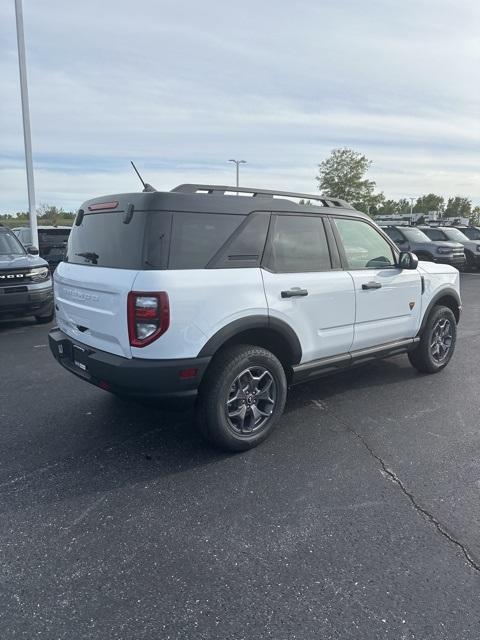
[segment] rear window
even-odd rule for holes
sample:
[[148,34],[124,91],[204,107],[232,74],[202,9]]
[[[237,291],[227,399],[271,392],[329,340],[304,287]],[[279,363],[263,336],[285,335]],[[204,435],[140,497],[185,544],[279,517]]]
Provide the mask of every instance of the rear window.
[[204,268],[246,217],[241,215],[221,214],[183,213],[178,212],[173,215],[172,237],[170,250],[169,269],[187,269]]
[[144,249],[145,231],[150,214],[146,212],[135,212],[128,224],[123,223],[125,212],[101,212],[99,213],[85,214],[80,226],[74,226],[69,238],[66,261],[70,263],[95,266],[130,269],[141,269],[144,265]]
[[241,215],[200,213],[135,211],[129,223],[124,224],[125,212],[102,212],[85,214],[79,227],[74,225],[68,244],[67,262],[85,265],[129,269],[192,269],[205,268],[232,234],[241,224],[245,217]]
[[44,230],[38,229],[39,245],[46,247],[52,247],[67,243],[70,233],[70,229],[60,229]]

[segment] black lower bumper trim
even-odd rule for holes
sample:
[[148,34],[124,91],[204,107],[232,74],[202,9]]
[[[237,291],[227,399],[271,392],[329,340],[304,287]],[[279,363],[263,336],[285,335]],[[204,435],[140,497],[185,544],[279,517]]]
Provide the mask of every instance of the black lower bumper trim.
[[[73,340],[58,328],[53,328],[49,334],[49,343],[52,354],[63,367],[86,381],[103,389],[123,396],[165,399],[194,399],[203,376],[210,361],[211,357],[167,360],[155,360],[135,358],[130,359],[95,349]],[[192,377],[182,377],[187,371]]]

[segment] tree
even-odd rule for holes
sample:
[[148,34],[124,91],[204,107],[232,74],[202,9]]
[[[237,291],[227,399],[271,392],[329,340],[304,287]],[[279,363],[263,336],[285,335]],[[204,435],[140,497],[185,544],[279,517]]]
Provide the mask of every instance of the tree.
[[419,197],[416,202],[413,208],[413,212],[416,213],[428,214],[429,212],[434,211],[442,213],[445,207],[445,202],[443,197],[430,193],[430,194]]
[[470,224],[476,226],[480,226],[480,206],[476,206],[472,211],[469,221]]
[[368,180],[365,176],[372,163],[363,154],[347,148],[333,150],[328,158],[319,164],[319,170],[316,178],[319,189],[325,197],[344,199],[363,211],[375,210],[382,204],[384,197],[382,193],[374,194],[376,184],[373,180]]
[[469,218],[472,213],[472,205],[471,200],[465,197],[456,196],[449,198],[445,211],[445,215],[448,217],[462,217]]

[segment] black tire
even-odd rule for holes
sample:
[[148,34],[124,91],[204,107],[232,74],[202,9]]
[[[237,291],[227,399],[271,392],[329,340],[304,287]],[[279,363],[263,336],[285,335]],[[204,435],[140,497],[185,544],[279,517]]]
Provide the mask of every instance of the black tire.
[[236,345],[221,351],[213,360],[200,387],[196,414],[198,426],[203,436],[212,444],[222,449],[235,452],[247,450],[256,446],[271,434],[284,410],[287,393],[287,384],[285,372],[279,360],[269,350],[251,345]]
[[[456,342],[457,328],[455,316],[449,307],[442,306],[435,306],[432,310],[429,316],[418,346],[408,354],[410,362],[417,370],[423,373],[437,373],[445,368],[453,355]],[[445,344],[438,342],[442,340]],[[448,335],[446,334],[448,326]]]
[[465,254],[466,258],[466,262],[463,270],[469,269],[473,269],[477,266],[476,265],[475,259],[473,255],[470,251],[466,251]]
[[35,319],[38,324],[46,324],[52,322],[54,319],[54,313],[53,311],[50,315],[46,316],[35,316]]

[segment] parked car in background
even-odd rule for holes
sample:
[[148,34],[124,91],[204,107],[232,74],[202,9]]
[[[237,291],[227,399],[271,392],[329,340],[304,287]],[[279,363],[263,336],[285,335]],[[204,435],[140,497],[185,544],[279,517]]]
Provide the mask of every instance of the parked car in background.
[[471,240],[464,234],[456,228],[447,226],[445,227],[420,227],[423,232],[431,239],[437,242],[441,242],[445,244],[452,242],[462,243],[465,253],[467,266],[471,268],[480,266],[480,240]]
[[462,232],[465,236],[471,240],[480,240],[480,228],[475,226],[457,226],[453,227],[455,228]]
[[0,317],[17,317],[29,315],[33,315],[39,323],[46,323],[52,321],[54,316],[53,297],[53,285],[47,262],[38,256],[38,249],[32,247],[27,251],[22,245],[14,233],[0,224]]
[[[61,261],[65,258],[66,248],[71,229],[71,227],[65,226],[38,226],[39,255],[48,262],[51,271],[53,272]],[[27,250],[32,245],[30,230],[28,227],[18,227],[12,229]]]
[[411,251],[416,254],[420,260],[452,265],[460,269],[466,265],[466,258],[464,248],[462,244],[458,242],[435,241],[428,237],[423,231],[416,227],[388,225],[381,227],[384,231],[395,243],[401,251]]

